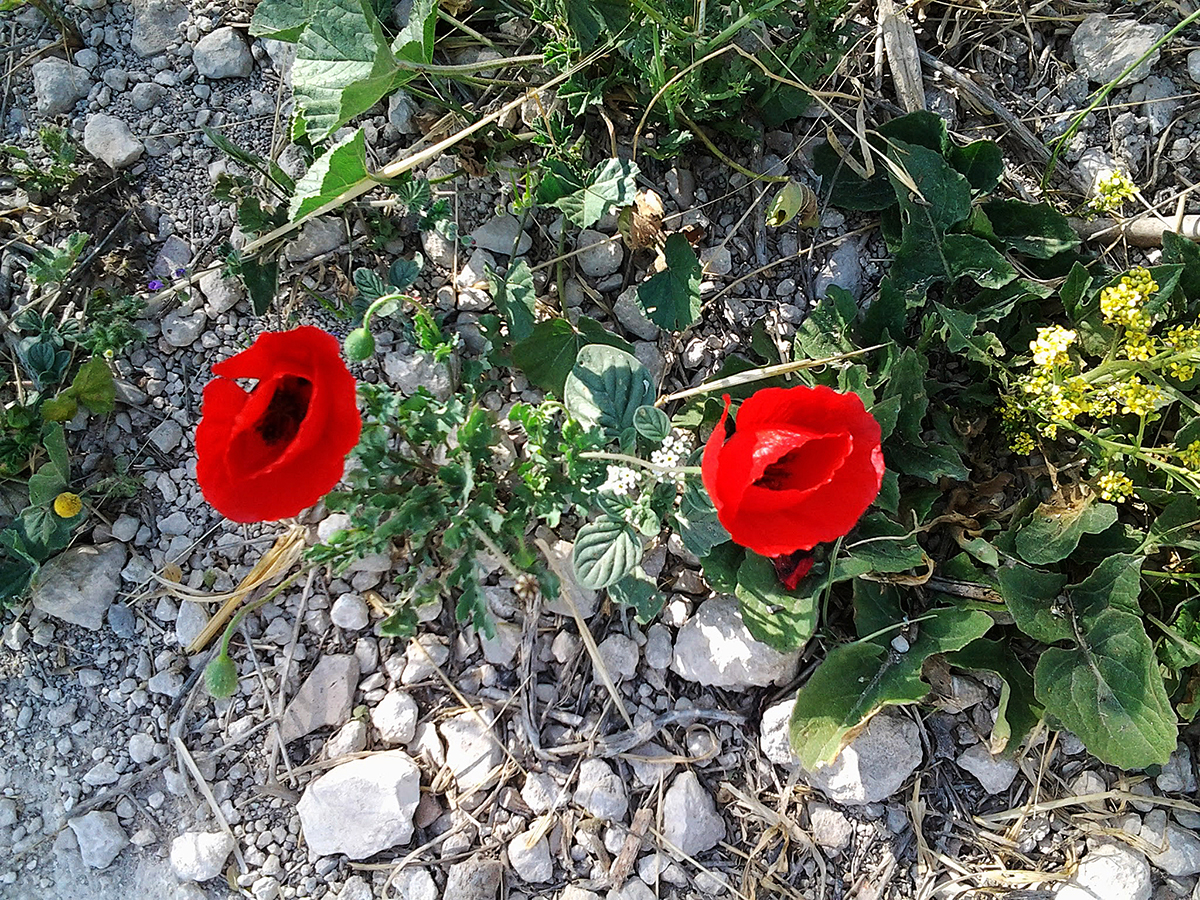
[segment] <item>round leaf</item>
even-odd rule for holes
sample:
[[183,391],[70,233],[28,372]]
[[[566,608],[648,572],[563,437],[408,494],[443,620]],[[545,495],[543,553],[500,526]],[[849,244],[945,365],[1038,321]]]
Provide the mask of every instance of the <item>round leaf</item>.
[[650,374],[644,365],[633,355],[607,345],[595,344],[582,347],[564,386],[564,401],[569,413],[587,427],[599,427],[610,440],[620,439],[626,430],[633,427],[634,413],[640,406],[652,404],[655,398],[655,389]]
[[660,409],[651,405],[642,405],[635,410],[633,418],[633,424],[638,433],[646,439],[659,444],[670,434],[671,426],[669,417]]
[[572,561],[577,581],[582,588],[596,590],[609,587],[622,579],[636,567],[642,558],[642,548],[640,540],[632,528],[623,520],[611,517],[604,517],[582,527],[577,534],[572,556]]

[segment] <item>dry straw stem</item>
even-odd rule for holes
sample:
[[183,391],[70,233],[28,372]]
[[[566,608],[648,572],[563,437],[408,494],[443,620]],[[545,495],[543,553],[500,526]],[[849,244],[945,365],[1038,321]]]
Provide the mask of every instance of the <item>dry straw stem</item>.
[[889,66],[898,97],[905,112],[924,111],[926,107],[918,47],[914,31],[904,9],[897,10],[893,0],[879,0],[877,12]]
[[201,632],[185,650],[189,655],[198,652],[220,633],[231,616],[253,591],[284,575],[300,559],[305,547],[305,529],[298,525],[291,525],[275,542],[233,591],[221,594],[213,594],[194,591],[166,581],[158,576],[154,576],[167,590],[179,598],[191,601],[224,601],[222,606]]

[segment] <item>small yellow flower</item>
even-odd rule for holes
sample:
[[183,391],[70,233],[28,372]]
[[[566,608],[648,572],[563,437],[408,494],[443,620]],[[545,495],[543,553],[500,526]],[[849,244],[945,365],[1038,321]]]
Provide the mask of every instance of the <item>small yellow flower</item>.
[[1140,416],[1146,416],[1152,413],[1162,398],[1161,390],[1156,386],[1147,384],[1135,376],[1118,386],[1118,390],[1123,413],[1130,413]]
[[1135,361],[1145,361],[1150,359],[1158,353],[1157,343],[1155,338],[1143,332],[1133,331],[1128,331],[1121,349],[1124,356],[1128,359]]
[[1157,293],[1159,288],[1148,269],[1139,266],[1132,269],[1115,284],[1102,290],[1100,297],[1101,311],[1107,323],[1114,325],[1121,325],[1131,331],[1140,332],[1148,332],[1153,323],[1151,317],[1144,312],[1143,308],[1150,297]]
[[1066,351],[1077,338],[1077,333],[1073,330],[1069,330],[1056,325],[1038,329],[1036,339],[1030,343],[1030,348],[1033,353],[1033,360],[1036,365],[1049,368],[1069,364],[1070,359]]
[[1033,436],[1026,431],[1022,431],[1011,438],[1009,444],[1011,450],[1015,453],[1021,455],[1030,455],[1034,450],[1036,445]]
[[1096,195],[1090,202],[1090,207],[1097,212],[1114,212],[1119,210],[1123,205],[1125,201],[1135,196],[1137,191],[1136,184],[1122,171],[1116,170],[1098,178],[1096,185]]
[[76,494],[68,491],[60,493],[54,500],[53,507],[55,514],[61,518],[68,519],[78,515],[81,510],[83,505],[80,497]]
[[1179,451],[1178,456],[1181,463],[1188,468],[1200,471],[1200,439],[1190,443],[1185,450]]
[[1122,473],[1110,470],[1101,475],[1097,480],[1096,485],[1097,492],[1103,499],[1113,502],[1123,502],[1132,495],[1134,485],[1128,477]]

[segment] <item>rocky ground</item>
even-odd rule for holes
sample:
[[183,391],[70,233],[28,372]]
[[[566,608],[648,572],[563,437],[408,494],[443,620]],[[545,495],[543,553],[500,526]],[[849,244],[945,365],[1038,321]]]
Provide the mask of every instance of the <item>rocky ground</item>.
[[[5,614],[0,662],[0,898],[327,898],[635,900],[711,897],[860,898],[995,896],[1104,900],[1200,897],[1200,811],[1190,729],[1162,772],[1122,773],[1098,765],[1071,735],[1040,734],[1017,760],[987,752],[999,686],[959,675],[941,685],[936,705],[879,715],[829,770],[802,772],[786,746],[787,690],[810,669],[818,649],[785,657],[752,640],[729,597],[712,596],[693,557],[673,541],[650,552],[644,567],[670,594],[662,616],[647,628],[587,592],[526,611],[498,570],[488,591],[499,633],[482,642],[437,608],[411,643],[377,637],[392,560],[366,559],[339,579],[315,572],[245,622],[241,687],[230,701],[212,701],[199,679],[206,656],[183,653],[214,610],[186,593],[229,591],[287,529],[234,526],[209,509],[195,485],[191,440],[210,363],[241,349],[260,328],[238,285],[215,274],[149,310],[146,344],[113,361],[120,377],[118,410],[100,424],[73,422],[70,439],[85,479],[123,456],[146,488],[47,568],[30,603]],[[246,39],[246,11],[206,2],[85,0],[68,8],[86,44],[66,60],[52,28],[30,7],[0,19],[6,79],[0,110],[5,140],[32,148],[32,131],[47,121],[65,125],[84,148],[88,187],[68,204],[34,203],[3,182],[5,239],[86,229],[123,258],[126,290],[208,267],[233,225],[230,208],[211,197],[214,176],[235,167],[199,131],[209,125],[262,154],[281,148],[286,133],[287,53]],[[694,383],[747,344],[756,321],[767,339],[786,343],[812,298],[833,282],[867,295],[886,256],[875,233],[829,209],[816,236],[764,230],[759,190],[716,160],[698,156],[648,171],[673,217],[703,226],[707,309],[702,325],[681,337],[662,334],[638,312],[628,288],[638,280],[609,220],[582,234],[564,305],[617,324],[668,390]],[[1088,19],[1089,9],[972,12],[930,5],[917,25],[920,42],[956,72],[977,72],[997,103],[1047,141],[1059,135],[1093,89],[1138,57],[1164,30],[1165,14],[1142,6]],[[514,246],[534,265],[555,256],[560,223],[539,213],[518,243],[520,222],[497,212],[511,197],[511,182],[495,176],[452,180],[443,187],[475,250],[461,253],[438,236],[395,233],[376,246],[363,208],[307,226],[287,252],[287,298],[266,325],[325,318],[304,292],[336,296],[353,264],[420,247],[434,266],[420,285],[453,320],[468,353],[491,298],[478,286],[486,264],[505,264]],[[1200,34],[1181,35],[1091,115],[1063,158],[1082,182],[1113,163],[1125,167],[1164,215],[1200,177]],[[1038,169],[995,117],[974,110],[946,72],[927,70],[927,100],[961,135],[1004,140],[1014,185],[1034,192]],[[362,379],[449,390],[452,378],[385,333]],[[825,129],[814,117],[741,154],[752,167],[807,177],[804,151]],[[373,155],[385,161],[420,139],[411,104],[397,100],[365,121]],[[20,248],[3,245],[0,312],[19,304]],[[295,529],[309,543],[338,525],[318,507]],[[870,32],[844,70],[871,84]],[[489,402],[537,399],[519,376]],[[455,170],[454,160],[434,162],[430,176]]]

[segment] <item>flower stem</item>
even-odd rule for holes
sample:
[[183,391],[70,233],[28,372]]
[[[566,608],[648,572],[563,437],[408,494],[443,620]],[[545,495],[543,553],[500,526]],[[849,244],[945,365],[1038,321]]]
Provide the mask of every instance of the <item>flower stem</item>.
[[611,461],[624,463],[628,465],[639,467],[661,474],[676,474],[693,475],[700,474],[701,470],[700,466],[688,466],[676,467],[660,465],[625,454],[597,451],[579,453],[579,458]]

